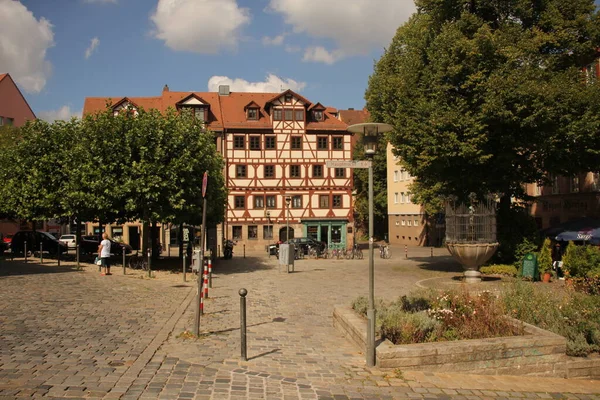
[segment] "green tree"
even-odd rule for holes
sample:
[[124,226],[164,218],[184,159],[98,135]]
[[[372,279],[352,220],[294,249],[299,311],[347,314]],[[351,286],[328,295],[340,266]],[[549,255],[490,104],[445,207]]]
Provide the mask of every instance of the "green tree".
[[70,131],[62,129],[62,124],[57,123],[51,124],[41,120],[34,120],[27,123],[17,131],[13,131],[12,138],[12,144],[2,148],[0,158],[3,184],[2,193],[3,200],[2,207],[5,212],[28,221],[35,221],[59,218],[65,215],[65,211],[61,204],[62,197],[65,191],[65,185],[68,179],[65,167],[67,163],[66,155],[75,138],[70,135]]
[[[370,159],[373,164],[373,190],[374,194],[373,201],[374,205],[373,209],[374,221],[374,237],[382,239],[388,231],[387,190],[387,165],[386,161],[387,141],[383,134],[379,139],[377,150],[374,156]],[[354,186],[356,193],[354,210],[357,224],[361,231],[368,235],[369,212],[368,195],[368,169],[354,169]],[[362,136],[356,141],[356,145],[353,151],[354,159],[362,160],[366,158]]]
[[511,197],[526,199],[522,184],[546,181],[548,173],[570,174],[574,172],[597,169],[598,150],[600,146],[600,88],[595,78],[587,79],[581,69],[594,61],[600,43],[598,17],[592,0],[550,0],[535,2],[523,0],[500,1],[494,0],[417,0],[417,14],[398,30],[391,44],[377,63],[366,93],[367,107],[375,120],[392,124],[396,128],[389,137],[404,165],[416,180],[412,188],[415,200],[426,205],[439,205],[439,197],[452,194],[464,199],[472,192],[482,195],[492,192],[502,194],[501,208],[508,209]]
[[[200,224],[201,220],[203,201],[201,193],[204,172],[208,172],[210,180],[207,190],[208,215],[207,226],[223,221],[226,196],[226,190],[222,173],[224,163],[216,148],[216,141],[214,135],[205,129],[204,124],[190,113],[178,113],[171,108],[164,115],[156,110],[139,110],[135,117],[125,115],[120,118],[128,118],[133,121],[131,128],[125,132],[126,149],[129,165],[122,182],[126,192],[124,208],[128,217],[141,220],[146,224],[164,222]],[[145,249],[148,243],[144,243]]]

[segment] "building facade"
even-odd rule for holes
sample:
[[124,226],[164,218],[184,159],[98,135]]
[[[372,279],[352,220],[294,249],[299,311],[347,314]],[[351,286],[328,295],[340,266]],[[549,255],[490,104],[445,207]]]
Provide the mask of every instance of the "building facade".
[[539,229],[544,229],[556,226],[561,223],[585,217],[600,218],[600,172],[589,172],[575,175],[570,177],[558,176],[550,176],[551,183],[548,185],[526,184],[527,194],[535,198],[530,207],[530,213],[535,219]]
[[8,72],[4,74],[0,74],[0,126],[6,125],[19,127],[23,125],[29,120],[34,120],[36,117],[32,110]]
[[[0,129],[4,126],[12,126],[19,127],[25,124],[29,120],[34,120],[36,117],[26,100],[11,77],[8,73],[0,74]],[[0,234],[7,235],[11,235],[22,229],[31,229],[32,225],[23,221],[7,220],[0,220]],[[60,229],[60,224],[49,221],[44,223],[43,229],[52,232],[58,232]]]
[[[231,92],[227,86],[220,87],[218,92],[173,92],[166,86],[158,97],[85,98],[84,114],[103,111],[108,103],[115,114],[126,108],[135,113],[140,108],[165,111],[170,107],[180,110],[186,108],[192,109],[195,115],[205,121],[207,128],[216,134],[218,151],[222,153],[226,164],[224,173],[228,194],[225,222],[216,229],[216,244],[230,238],[250,250],[264,250],[268,244],[286,239],[289,226],[289,237],[309,237],[329,243],[338,243],[344,246],[352,242],[353,234],[352,171],[348,168],[327,168],[327,160],[352,160],[352,134],[347,131],[347,124],[337,118],[337,110],[310,101],[290,90],[279,93],[263,93]],[[123,241],[141,240],[139,224],[119,226]],[[176,238],[166,226],[161,232],[166,241],[173,244]],[[135,229],[139,236],[130,237]]]
[[386,151],[387,153],[387,191],[388,213],[388,228],[389,242],[395,244],[416,245],[420,246],[429,245],[427,235],[427,222],[426,215],[422,206],[412,202],[411,194],[409,186],[413,182],[413,177],[399,163],[399,158],[393,154],[393,146],[388,143]]

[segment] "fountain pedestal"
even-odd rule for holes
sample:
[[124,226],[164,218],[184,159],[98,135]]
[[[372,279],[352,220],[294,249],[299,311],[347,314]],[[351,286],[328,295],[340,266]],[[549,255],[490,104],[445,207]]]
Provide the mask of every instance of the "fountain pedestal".
[[476,283],[481,282],[481,274],[478,269],[482,265],[489,260],[498,248],[499,243],[495,242],[496,243],[447,243],[446,245],[448,250],[453,257],[462,264],[465,270],[464,274],[466,283]]

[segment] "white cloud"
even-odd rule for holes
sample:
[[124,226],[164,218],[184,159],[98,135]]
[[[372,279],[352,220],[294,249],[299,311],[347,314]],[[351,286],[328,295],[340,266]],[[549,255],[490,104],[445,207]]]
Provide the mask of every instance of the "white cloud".
[[330,52],[320,45],[315,47],[309,47],[305,49],[305,52],[303,57],[303,61],[318,62],[322,62],[329,65],[333,64],[344,56],[343,52],[339,50],[335,50]]
[[269,10],[279,13],[283,16],[286,23],[292,26],[293,32],[297,34],[303,33],[314,38],[330,40],[334,42],[336,48],[332,50],[326,50],[323,46],[316,45],[305,50],[304,61],[334,62],[345,57],[357,55],[364,55],[375,49],[381,49],[389,44],[399,26],[405,22],[417,10],[413,0],[309,0],[302,1],[292,0],[270,0]]
[[177,51],[186,51],[211,54],[216,53],[222,48],[235,49],[240,38],[240,29],[250,22],[250,15],[248,9],[240,8],[235,0],[159,0],[155,11],[150,18],[155,25],[156,29],[153,33],[155,37],[164,41],[167,47]]
[[33,13],[18,1],[10,0],[0,0],[0,72],[8,72],[25,91],[36,93],[40,92],[44,87],[52,69],[52,65],[46,58],[47,49],[54,45],[52,26],[48,20],[42,17],[38,20],[34,17]]
[[303,82],[298,82],[292,79],[283,79],[273,74],[268,74],[264,82],[249,82],[243,79],[238,78],[232,79],[225,76],[212,76],[208,82],[208,91],[218,91],[218,87],[221,85],[229,85],[231,91],[234,92],[281,92],[279,91],[290,89],[296,92],[301,91],[307,84]]
[[70,106],[66,105],[61,107],[61,108],[57,110],[43,111],[37,113],[37,117],[48,122],[53,122],[57,120],[69,120],[73,117],[81,117],[82,113],[82,110],[71,110]]
[[286,34],[282,34],[274,37],[263,36],[262,41],[263,45],[268,46],[277,46],[282,45]]
[[89,47],[86,49],[85,54],[85,58],[88,59],[93,53],[99,44],[100,42],[98,38],[99,37],[94,37],[93,39],[92,37]]

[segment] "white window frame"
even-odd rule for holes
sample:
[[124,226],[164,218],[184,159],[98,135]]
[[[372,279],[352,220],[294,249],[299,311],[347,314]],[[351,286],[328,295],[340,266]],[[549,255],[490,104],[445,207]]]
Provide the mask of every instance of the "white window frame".
[[398,204],[399,195],[398,192],[395,192],[394,195],[394,204]]

